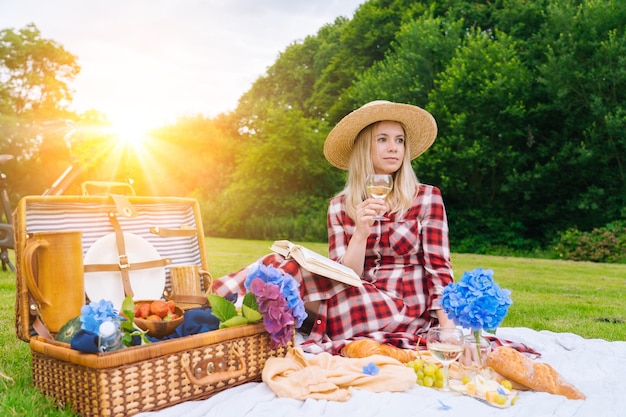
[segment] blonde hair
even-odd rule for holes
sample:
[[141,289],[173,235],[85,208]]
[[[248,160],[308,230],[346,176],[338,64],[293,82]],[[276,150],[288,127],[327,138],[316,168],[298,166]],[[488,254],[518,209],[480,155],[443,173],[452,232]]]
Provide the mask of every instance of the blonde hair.
[[[356,207],[368,197],[365,182],[366,176],[375,173],[371,154],[371,150],[375,143],[376,137],[375,132],[380,121],[367,126],[357,134],[351,153],[348,165],[348,172],[346,185],[339,195],[345,195],[347,215],[352,219],[356,219]],[[394,181],[393,189],[386,199],[386,203],[389,208],[389,213],[396,213],[400,218],[411,208],[419,182],[411,164],[409,141],[404,140],[405,149],[403,161],[400,168],[392,174]],[[405,126],[401,126],[406,133]]]

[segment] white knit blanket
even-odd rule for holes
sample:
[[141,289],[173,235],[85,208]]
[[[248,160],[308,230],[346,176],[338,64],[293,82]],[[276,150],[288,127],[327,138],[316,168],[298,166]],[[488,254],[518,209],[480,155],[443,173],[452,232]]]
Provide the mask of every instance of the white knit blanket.
[[409,391],[398,393],[375,393],[354,389],[350,401],[338,402],[310,399],[302,401],[277,397],[265,383],[247,383],[219,393],[205,400],[185,402],[157,412],[137,414],[141,417],[222,417],[265,416],[269,417],[294,416],[304,417],[335,416],[396,416],[531,417],[555,416],[560,417],[626,417],[626,342],[609,342],[598,339],[585,339],[575,334],[533,330],[526,328],[500,328],[496,334],[499,338],[525,343],[542,354],[538,360],[548,363],[588,397],[584,400],[569,400],[562,396],[530,391],[520,393],[520,397],[514,405],[503,410],[487,405],[467,396],[416,386]]

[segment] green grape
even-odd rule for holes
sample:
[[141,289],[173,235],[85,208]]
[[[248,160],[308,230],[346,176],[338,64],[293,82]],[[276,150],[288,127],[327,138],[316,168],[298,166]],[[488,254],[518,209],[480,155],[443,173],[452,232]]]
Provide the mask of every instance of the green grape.
[[416,383],[421,386],[439,388],[443,388],[444,383],[443,372],[442,368],[438,364],[431,362],[426,362],[421,358],[417,358],[406,363],[406,366],[413,369],[416,375]]
[[438,368],[435,364],[429,363],[425,365],[424,366],[424,374],[427,376],[434,376]]

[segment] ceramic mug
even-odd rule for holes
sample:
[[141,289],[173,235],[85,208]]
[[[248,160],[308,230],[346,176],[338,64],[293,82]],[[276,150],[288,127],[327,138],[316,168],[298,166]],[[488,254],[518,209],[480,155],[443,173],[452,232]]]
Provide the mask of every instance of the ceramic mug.
[[209,272],[202,269],[197,265],[179,265],[179,266],[170,266],[170,280],[173,296],[197,296],[204,297],[201,284],[202,276],[205,275],[210,276]]
[[49,231],[30,233],[24,249],[23,266],[26,283],[30,294],[38,302],[40,317],[50,332],[54,333],[59,331],[62,326],[70,320],[80,315],[81,308],[85,303],[82,237],[82,231]]

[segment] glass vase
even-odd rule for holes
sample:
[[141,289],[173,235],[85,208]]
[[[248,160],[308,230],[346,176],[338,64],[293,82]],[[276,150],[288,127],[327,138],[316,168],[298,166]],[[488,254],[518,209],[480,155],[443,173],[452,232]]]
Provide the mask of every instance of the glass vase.
[[465,337],[465,344],[467,348],[465,351],[461,361],[464,366],[478,371],[486,367],[486,361],[487,357],[491,351],[491,346],[490,341],[479,333],[473,332]]

